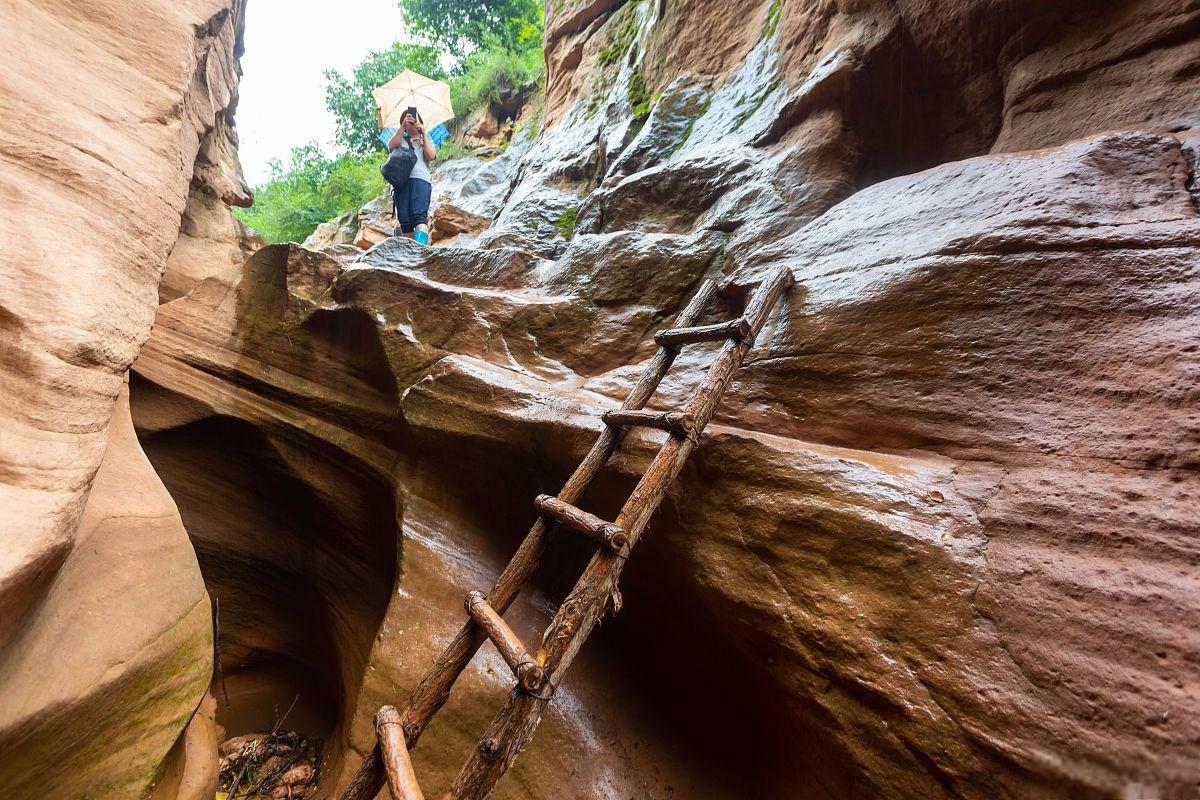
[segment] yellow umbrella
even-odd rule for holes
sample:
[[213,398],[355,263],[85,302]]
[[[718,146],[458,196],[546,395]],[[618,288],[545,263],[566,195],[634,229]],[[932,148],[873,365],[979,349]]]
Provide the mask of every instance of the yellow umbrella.
[[371,92],[377,106],[377,121],[381,129],[398,128],[405,110],[410,107],[416,108],[427,130],[454,117],[449,86],[444,82],[430,79],[409,70],[405,71]]

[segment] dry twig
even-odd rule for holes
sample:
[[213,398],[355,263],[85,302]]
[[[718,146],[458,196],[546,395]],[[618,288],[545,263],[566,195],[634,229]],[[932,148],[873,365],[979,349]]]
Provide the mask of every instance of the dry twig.
[[242,768],[230,787],[228,794],[229,800],[236,800],[239,785],[245,776],[247,770],[257,752],[264,744],[275,736],[298,700],[299,696],[297,693],[289,707],[282,717],[278,718],[268,735],[254,744],[249,753],[245,754]]

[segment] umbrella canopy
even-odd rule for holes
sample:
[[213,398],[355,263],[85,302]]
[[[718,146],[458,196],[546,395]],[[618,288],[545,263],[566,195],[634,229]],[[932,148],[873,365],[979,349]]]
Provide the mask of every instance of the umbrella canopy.
[[415,107],[428,130],[454,117],[449,86],[443,82],[430,79],[409,70],[405,71],[371,92],[377,106],[377,117],[380,129],[398,128],[404,111],[410,107]]

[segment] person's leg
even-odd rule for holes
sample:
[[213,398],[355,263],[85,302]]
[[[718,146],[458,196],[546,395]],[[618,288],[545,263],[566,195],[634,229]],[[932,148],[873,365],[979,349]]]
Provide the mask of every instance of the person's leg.
[[428,208],[431,202],[432,190],[432,185],[424,180],[412,179],[407,183],[411,186],[410,203],[410,213],[415,229],[414,239],[423,244],[429,244]]
[[407,238],[413,238],[413,233],[415,222],[412,218],[410,211],[411,205],[411,188],[414,181],[408,180],[395,190],[394,207],[400,226],[401,235]]

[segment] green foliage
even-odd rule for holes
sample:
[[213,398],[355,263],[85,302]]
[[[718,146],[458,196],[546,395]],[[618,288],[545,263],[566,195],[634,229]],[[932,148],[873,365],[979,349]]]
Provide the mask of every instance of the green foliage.
[[616,31],[610,34],[607,47],[600,51],[598,58],[599,63],[606,68],[618,62],[629,50],[638,30],[637,20],[634,3],[629,3],[617,13]]
[[763,34],[763,38],[772,37],[775,33],[782,15],[782,6],[783,0],[772,0],[767,12],[764,24]]
[[462,118],[486,102],[499,100],[505,92],[539,81],[544,73],[544,61],[540,44],[520,50],[509,50],[495,42],[489,47],[475,51],[462,62],[460,74],[451,81],[452,102],[457,117]]
[[642,118],[650,114],[651,100],[640,71],[635,70],[631,78],[628,93],[628,101],[635,117]]
[[363,155],[347,153],[331,159],[315,143],[292,149],[289,163],[285,165],[276,159],[271,162],[271,176],[266,183],[255,189],[255,204],[249,209],[237,208],[234,213],[241,221],[260,232],[271,242],[302,241],[321,223],[348,212],[354,212],[368,201],[383,193],[386,185],[378,169],[386,155],[380,152]]
[[397,0],[410,27],[420,36],[449,53],[462,53],[493,46],[519,52],[541,44],[543,21],[543,0]]
[[559,217],[554,223],[560,234],[565,240],[570,241],[573,236],[579,211],[578,207],[572,207],[563,211]]
[[[325,72],[325,105],[336,118],[336,143],[359,154],[385,149],[379,138],[379,127],[372,91],[408,69],[430,78],[448,81],[456,115],[462,118],[486,102],[497,100],[506,92],[539,81],[546,70],[541,50],[541,0],[512,0],[508,2],[478,2],[458,8],[458,4],[446,4],[441,13],[467,14],[462,18],[479,19],[477,6],[509,11],[509,5],[530,6],[518,29],[502,36],[493,31],[482,31],[455,43],[451,52],[461,53],[465,43],[470,54],[459,60],[449,75],[439,65],[441,47],[450,47],[438,30],[422,28],[415,32],[437,44],[395,44],[388,49],[368,54],[349,76],[330,70]],[[409,10],[418,23],[431,18]],[[443,4],[422,0],[419,5],[440,8]]]
[[[371,91],[407,68],[431,78],[450,81],[456,115],[463,117],[483,103],[500,99],[505,93],[540,80],[544,72],[542,49],[542,0],[397,0],[420,44],[395,44],[390,48],[368,54],[349,75],[326,70],[326,105],[336,119],[336,144],[346,151],[331,159],[315,144],[292,149],[288,162],[272,161],[270,178],[255,190],[255,206],[234,211],[240,220],[262,233],[271,242],[304,240],[321,223],[357,209],[385,191],[386,185],[377,169],[387,154],[378,137],[378,123]],[[446,141],[438,154],[442,159],[455,156],[455,144]],[[448,73],[439,66],[450,52],[455,68]]]
[[437,149],[437,161],[433,163],[435,166],[470,154],[469,149],[458,139],[452,138],[444,141]]
[[426,45],[396,43],[386,50],[369,53],[348,77],[334,70],[326,71],[326,106],[336,118],[336,142],[352,152],[362,154],[384,150],[385,146],[378,139],[378,123],[371,91],[407,69],[434,79],[443,80],[447,77],[439,65],[439,51]]

